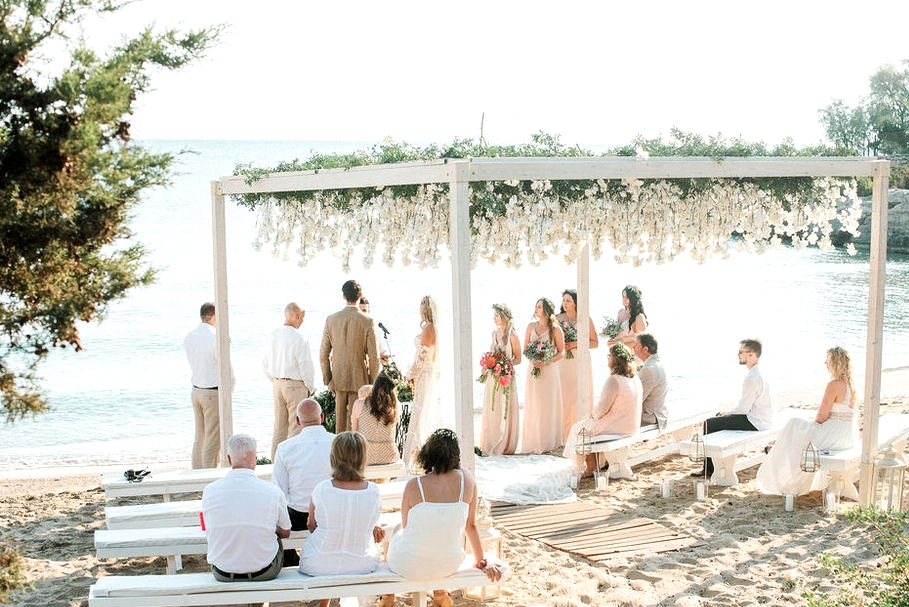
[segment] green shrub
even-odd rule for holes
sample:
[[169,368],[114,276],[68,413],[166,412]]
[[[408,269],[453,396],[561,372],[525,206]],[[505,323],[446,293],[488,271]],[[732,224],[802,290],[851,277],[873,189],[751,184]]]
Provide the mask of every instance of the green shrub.
[[24,562],[18,550],[4,542],[0,544],[0,603],[6,603],[8,593],[22,587],[27,587]]
[[312,397],[320,404],[324,418],[323,426],[331,433],[335,433],[336,423],[336,415],[335,411],[336,407],[335,397],[330,390],[326,389]]

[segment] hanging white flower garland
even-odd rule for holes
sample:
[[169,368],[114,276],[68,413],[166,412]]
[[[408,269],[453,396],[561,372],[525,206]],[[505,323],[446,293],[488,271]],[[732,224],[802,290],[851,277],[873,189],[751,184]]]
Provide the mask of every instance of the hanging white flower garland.
[[[597,260],[607,251],[614,251],[617,263],[664,263],[687,251],[700,263],[714,255],[728,256],[731,236],[735,234],[734,247],[759,252],[788,240],[797,248],[812,246],[831,250],[834,228],[857,234],[861,207],[854,180],[816,179],[808,202],[789,194],[780,199],[752,183],[729,179],[704,180],[707,185],[684,193],[675,182],[630,180],[586,182],[586,189],[554,188],[550,181],[471,183],[472,259],[518,267],[525,261],[535,266],[552,255],[563,254],[566,262],[573,263],[584,245],[589,243],[592,256]],[[340,258],[345,273],[357,248],[362,248],[364,268],[373,265],[377,252],[389,267],[398,261],[436,268],[449,242],[449,201],[447,184],[425,184],[410,195],[395,194],[391,188],[377,189],[373,195],[325,190],[301,198],[260,199],[256,248],[270,243],[274,254],[286,257],[294,245],[300,266],[304,266],[318,253],[327,249]],[[855,250],[851,243],[846,249],[853,255]]]

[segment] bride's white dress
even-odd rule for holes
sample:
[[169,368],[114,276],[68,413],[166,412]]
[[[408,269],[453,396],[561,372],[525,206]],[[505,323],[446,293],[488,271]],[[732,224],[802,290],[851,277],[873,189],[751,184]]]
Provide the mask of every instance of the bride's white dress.
[[800,466],[804,449],[810,441],[818,451],[830,450],[835,451],[851,448],[856,442],[858,437],[857,418],[855,409],[849,406],[853,396],[847,388],[845,402],[833,404],[828,420],[820,424],[812,420],[798,419],[791,419],[779,434],[767,458],[760,467],[756,476],[757,487],[762,493],[778,495],[800,495],[813,491],[824,490],[830,481],[825,472],[819,470],[813,473],[803,472]]
[[415,357],[407,375],[414,380],[414,399],[411,405],[409,425],[403,449],[403,459],[409,470],[414,459],[414,452],[418,450],[433,431],[443,426],[443,415],[440,399],[440,366],[435,346],[426,346],[421,344],[421,338],[419,334],[415,339]]

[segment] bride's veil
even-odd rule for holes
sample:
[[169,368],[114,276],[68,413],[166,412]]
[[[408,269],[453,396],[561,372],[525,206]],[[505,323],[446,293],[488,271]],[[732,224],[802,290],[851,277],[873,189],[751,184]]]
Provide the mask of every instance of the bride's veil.
[[437,380],[440,409],[438,419],[442,427],[454,429],[456,420],[454,396],[454,389],[453,344],[451,340],[452,333],[448,329],[450,318],[442,311],[436,298],[430,295],[429,301],[436,337],[436,368],[438,373]]

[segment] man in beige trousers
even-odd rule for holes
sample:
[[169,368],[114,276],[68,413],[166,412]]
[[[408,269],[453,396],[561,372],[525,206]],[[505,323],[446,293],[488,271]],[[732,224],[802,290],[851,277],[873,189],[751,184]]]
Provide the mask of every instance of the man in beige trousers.
[[344,309],[327,317],[320,349],[320,363],[324,383],[334,393],[336,404],[336,434],[350,429],[350,409],[357,397],[357,391],[362,385],[373,383],[378,375],[380,365],[378,351],[378,344],[373,319],[359,310],[358,303],[362,294],[360,284],[351,279],[342,285],[342,293],[346,304]]

